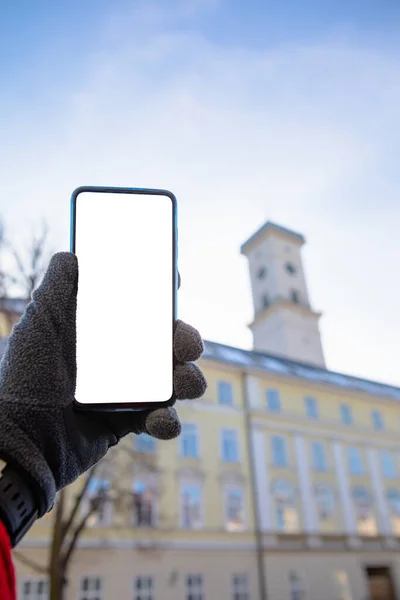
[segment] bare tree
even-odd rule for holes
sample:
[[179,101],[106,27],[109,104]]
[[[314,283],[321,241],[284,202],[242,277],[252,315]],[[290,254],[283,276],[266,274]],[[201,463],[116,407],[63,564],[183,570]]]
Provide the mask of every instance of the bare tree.
[[[147,457],[125,444],[115,449],[81,478],[77,485],[72,486],[59,492],[53,510],[53,518],[50,536],[50,551],[48,564],[42,564],[27,558],[23,550],[14,549],[14,556],[19,561],[48,579],[50,591],[48,600],[63,600],[69,580],[69,571],[76,550],[85,531],[94,526],[119,528],[142,526],[149,528],[156,526],[154,519],[145,516],[146,511],[145,498],[140,500],[131,483],[135,471],[143,475],[159,477],[160,473],[151,457]],[[96,523],[103,517],[106,509],[111,518],[104,523]],[[94,482],[104,482],[106,478],[108,485],[93,486]],[[111,513],[119,519],[117,524],[111,517]],[[154,551],[154,544],[145,547]],[[158,526],[160,523],[160,515],[158,515]],[[153,492],[159,494],[159,488]]]
[[[7,238],[4,222],[0,219],[0,310],[1,314],[0,337],[4,337],[11,329],[13,325],[20,317],[33,292],[41,281],[50,257],[50,252],[48,248],[48,227],[44,221],[37,231],[32,232],[28,243],[19,248]],[[14,295],[18,293],[18,298]]]
[[[58,493],[52,513],[52,525],[49,537],[50,549],[48,563],[43,565],[28,557],[21,548],[14,549],[14,557],[21,563],[48,579],[50,591],[49,600],[63,600],[74,555],[84,532],[95,524],[107,507],[118,516],[123,526],[152,527],[151,505],[146,507],[146,498],[141,497],[140,491],[132,490],[132,482],[135,470],[141,477],[159,479],[156,456],[138,452],[128,443],[123,443],[112,451],[86,474],[74,485]],[[6,239],[4,226],[0,219],[0,316],[6,319],[8,335],[12,326],[20,317],[33,292],[39,284],[46,268],[50,254],[47,244],[48,228],[44,223],[38,234],[33,234],[28,244],[22,249],[18,249]],[[93,487],[95,481],[109,480],[109,486]],[[10,292],[18,288],[22,293],[20,298],[15,298]],[[154,494],[159,495],[160,490],[153,489]]]

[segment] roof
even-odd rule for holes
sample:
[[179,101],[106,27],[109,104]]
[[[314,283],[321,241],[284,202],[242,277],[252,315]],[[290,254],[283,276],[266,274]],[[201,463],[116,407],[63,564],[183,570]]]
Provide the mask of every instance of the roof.
[[7,339],[7,338],[0,337],[0,360],[3,355],[5,350]]
[[0,309],[7,311],[16,313],[21,315],[24,311],[26,306],[26,299],[20,298],[0,298]]
[[244,368],[251,368],[258,369],[267,373],[297,377],[311,382],[336,386],[354,391],[358,391],[377,396],[387,397],[393,399],[400,400],[400,388],[393,386],[339,373],[322,368],[280,357],[259,352],[232,347],[209,341],[205,341],[205,350],[202,359],[233,365]]
[[302,243],[305,243],[305,237],[301,234],[277,224],[270,221],[267,221],[264,225],[257,230],[247,241],[243,243],[240,250],[242,254],[246,252],[247,248],[260,236],[270,231],[274,231],[278,233],[282,233],[288,235],[293,238]]

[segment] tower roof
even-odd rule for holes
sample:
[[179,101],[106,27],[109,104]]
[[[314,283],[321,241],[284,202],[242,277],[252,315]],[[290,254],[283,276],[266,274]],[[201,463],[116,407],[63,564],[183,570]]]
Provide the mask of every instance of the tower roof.
[[305,243],[305,237],[301,234],[280,225],[274,223],[268,220],[264,225],[257,230],[247,241],[243,243],[240,250],[242,254],[246,254],[249,248],[256,242],[260,240],[267,234],[273,232],[287,236],[291,237],[294,240],[303,244]]

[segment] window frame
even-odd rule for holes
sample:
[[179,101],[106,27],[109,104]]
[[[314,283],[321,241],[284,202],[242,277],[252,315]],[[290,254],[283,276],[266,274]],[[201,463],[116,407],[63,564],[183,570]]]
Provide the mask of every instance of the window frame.
[[[25,576],[21,578],[18,585],[19,591],[18,597],[21,600],[49,600],[50,584],[49,577],[45,577],[38,575],[34,575],[32,576]],[[34,594],[30,592],[29,595],[25,595],[24,588],[26,584],[35,585],[39,585],[40,583],[44,583],[47,589],[39,595],[36,590]]]
[[[336,509],[336,497],[335,492],[331,484],[327,483],[319,484],[314,486],[314,500],[316,508],[318,518],[320,521],[324,521],[332,519],[335,515]],[[330,496],[330,506],[326,511],[326,516],[322,514],[321,508],[322,504],[319,500],[324,497],[321,492],[325,493],[328,492]]]
[[[204,590],[204,576],[199,573],[188,573],[185,577],[185,600],[204,600],[205,595]],[[193,590],[192,586],[189,586],[189,578],[199,578],[200,582],[199,586],[196,585]]]
[[[243,486],[235,484],[226,484],[224,487],[224,492],[223,496],[224,500],[224,524],[225,530],[236,533],[237,532],[242,532],[247,530],[247,516],[246,509],[245,490]],[[233,492],[239,492],[241,497],[242,523],[241,527],[238,529],[230,529],[228,526],[228,503],[229,495]]]
[[[144,476],[136,475],[132,483],[132,517],[131,521],[133,526],[141,530],[152,529],[157,528],[158,518],[158,502],[157,485],[153,477],[144,475]],[[139,524],[137,519],[135,501],[134,495],[135,493],[135,486],[139,483],[143,484],[146,487],[150,489],[153,497],[152,502],[152,521],[151,525]]]
[[[241,464],[241,453],[239,437],[239,433],[238,429],[232,428],[222,428],[220,431],[220,454],[222,462],[228,464]],[[225,443],[228,441],[232,443],[234,440],[236,449],[236,460],[228,460],[225,455]],[[234,434],[230,440],[225,440],[225,436],[229,434]]]
[[[201,459],[200,442],[200,436],[199,425],[194,422],[182,422],[182,429],[181,434],[179,439],[180,451],[180,457],[185,459],[196,460]],[[195,440],[195,445],[196,451],[195,455],[189,455],[185,454],[184,450],[185,446],[185,436],[188,433],[184,431],[185,427],[192,427],[195,433],[193,437]]]
[[[98,575],[81,575],[79,585],[79,600],[103,600],[103,595],[104,585],[103,578]],[[92,580],[97,580],[100,582],[100,586],[98,590],[94,589],[83,590],[83,582],[85,579]]]
[[[157,439],[152,436],[146,433],[142,433],[140,434],[136,434],[134,440],[134,450],[139,453],[145,455],[155,455],[157,452]],[[145,449],[145,445],[143,448],[140,448],[140,439],[143,443],[144,438],[148,443],[151,439],[152,445],[152,449],[148,450]]]
[[[276,521],[277,531],[280,533],[299,533],[301,511],[298,507],[297,500],[297,491],[295,486],[291,480],[279,477],[274,479],[271,485],[271,496],[273,501],[274,515]],[[295,527],[287,527],[287,514],[285,518],[285,513],[292,511],[296,521]],[[281,515],[282,520],[280,525],[280,517],[277,515]],[[278,490],[280,486],[282,490]]]
[[[397,478],[397,474],[396,463],[393,453],[388,450],[384,449],[380,449],[379,453],[380,457],[380,467],[381,473],[383,478],[392,480]],[[387,458],[390,462],[385,462]],[[388,465],[391,467],[387,470]]]
[[[133,596],[134,600],[153,600],[154,596],[154,577],[151,575],[136,575],[133,580]],[[150,587],[147,589],[137,589],[137,583],[142,580],[150,581]]]
[[[204,497],[203,488],[202,484],[198,481],[192,480],[181,480],[179,487],[179,513],[180,529],[188,531],[199,531],[205,528],[204,502]],[[194,488],[198,488],[199,492],[199,523],[197,527],[189,527],[185,526],[184,521],[184,492],[185,488],[187,489]]]
[[[234,399],[233,386],[231,382],[224,380],[218,380],[217,384],[217,388],[218,404],[221,406],[234,406]],[[220,401],[224,395],[225,394],[221,394],[221,390],[224,389],[225,387],[225,390],[229,389],[229,400],[228,402],[224,401]]]
[[[281,412],[282,407],[281,402],[280,391],[276,388],[266,388],[265,394],[266,396],[266,407],[268,412],[276,414],[282,413]],[[272,408],[270,404],[270,399],[273,399],[272,404]]]
[[305,413],[307,418],[315,420],[319,420],[320,418],[320,413],[317,399],[313,396],[312,396],[306,395],[308,396],[304,396],[304,403]]
[[[105,514],[100,520],[98,512],[93,513],[89,518],[88,521],[93,517],[93,523],[88,522],[87,526],[90,528],[106,528],[110,527],[112,522],[113,508],[111,499],[104,499],[104,504],[102,508]],[[92,477],[81,501],[80,511],[83,516],[86,516],[90,510],[90,503],[97,493],[95,491],[92,495],[89,488],[96,482],[106,482],[106,486],[109,493],[112,487],[110,479],[111,478],[99,476],[97,476]]]
[[385,431],[385,425],[383,416],[382,412],[374,408],[371,412],[371,422],[374,430],[377,431]]
[[[348,471],[351,476],[363,476],[365,473],[365,467],[361,451],[357,446],[347,446],[347,465]],[[360,469],[354,470],[351,468],[352,462],[355,456],[359,459],[359,463]],[[355,451],[355,454],[351,458],[350,454]]]
[[[279,469],[283,468],[285,469],[289,468],[290,462],[289,458],[288,443],[286,438],[282,435],[276,434],[272,434],[270,437],[270,445],[272,462],[272,466]],[[274,444],[278,440],[283,442],[282,448],[284,460],[281,462],[276,460],[276,456],[277,456],[275,451]]]
[[[246,573],[232,573],[231,578],[232,600],[250,600],[250,585],[249,575]],[[241,579],[242,577],[244,581],[237,582],[236,579]]]
[[[352,408],[349,404],[345,403],[341,403],[340,406],[340,420],[341,424],[349,426],[354,425],[354,417]],[[348,419],[343,417],[345,413],[343,409],[347,411],[350,418],[347,420]]]
[[[307,583],[303,573],[296,568],[288,570],[289,595],[290,600],[309,600],[309,592]],[[295,572],[298,577],[299,575],[299,580],[297,581],[295,587],[291,584],[295,583],[292,581],[290,575]]]
[[[312,457],[313,471],[320,473],[324,473],[328,472],[328,459],[327,454],[326,447],[325,443],[314,439],[311,443],[311,453]],[[322,458],[321,466],[317,464],[318,462],[317,458]],[[316,452],[317,447],[321,453],[318,457],[318,452]]]

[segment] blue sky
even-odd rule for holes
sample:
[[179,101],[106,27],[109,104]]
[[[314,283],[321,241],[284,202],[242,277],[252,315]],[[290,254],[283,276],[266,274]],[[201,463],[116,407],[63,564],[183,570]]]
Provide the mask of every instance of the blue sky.
[[1,211],[20,244],[33,224],[45,216],[52,226],[54,250],[68,247],[69,195],[78,184],[129,185],[170,188],[179,197],[180,255],[183,286],[180,295],[181,317],[198,326],[206,338],[250,348],[251,339],[246,327],[252,316],[247,268],[238,246],[267,218],[304,233],[308,241],[304,256],[313,306],[323,311],[322,332],[328,364],[330,368],[400,384],[399,351],[400,326],[398,316],[400,246],[398,234],[400,216],[398,159],[400,148],[400,49],[399,45],[400,5],[395,1],[279,2],[204,0],[138,2],[123,0],[71,0],[66,3],[49,1],[3,0],[0,27],[1,66],[0,125],[3,140],[0,147]]

